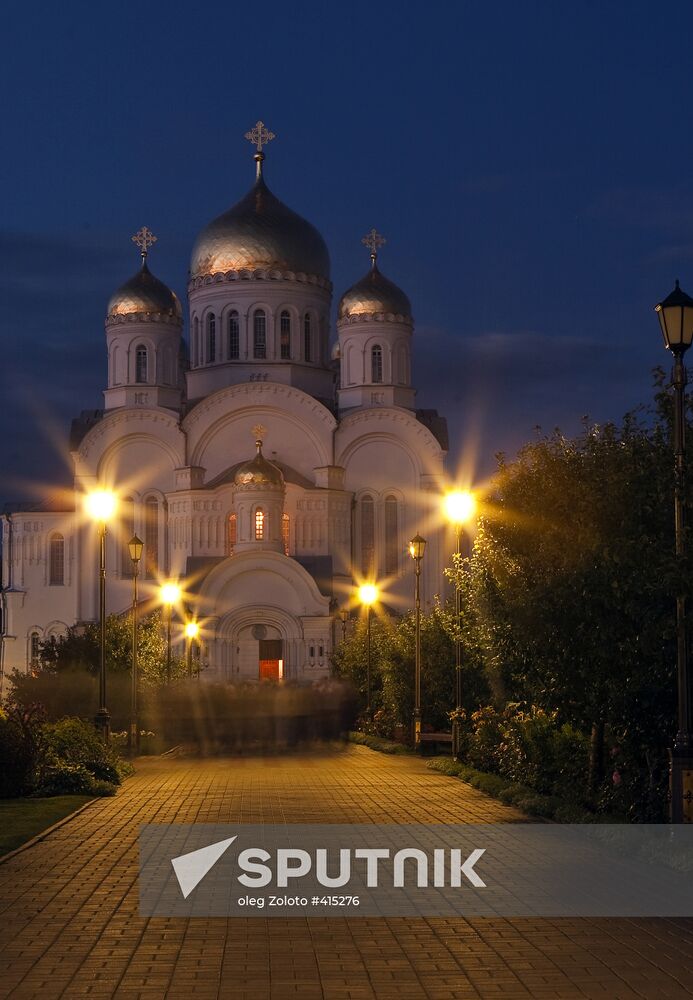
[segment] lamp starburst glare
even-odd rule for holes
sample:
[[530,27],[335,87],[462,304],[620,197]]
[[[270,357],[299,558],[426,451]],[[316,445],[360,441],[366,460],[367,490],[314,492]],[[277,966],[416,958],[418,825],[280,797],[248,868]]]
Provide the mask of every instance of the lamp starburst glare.
[[85,507],[88,514],[93,520],[105,523],[113,517],[116,507],[116,498],[114,493],[108,490],[100,489],[87,494],[85,501]]
[[445,499],[445,512],[449,521],[454,524],[462,524],[467,522],[473,518],[477,507],[477,503],[473,493],[467,490],[455,490],[446,494]]
[[358,593],[360,602],[367,606],[374,604],[378,599],[378,588],[373,584],[367,583],[360,586]]
[[181,594],[180,588],[177,584],[169,582],[162,585],[160,590],[162,602],[167,605],[173,605],[179,601]]

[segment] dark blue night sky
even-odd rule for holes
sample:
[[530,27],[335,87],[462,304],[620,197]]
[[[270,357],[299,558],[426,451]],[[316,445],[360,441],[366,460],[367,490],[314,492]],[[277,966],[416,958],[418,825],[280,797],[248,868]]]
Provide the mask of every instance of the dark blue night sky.
[[68,3],[14,8],[2,41],[1,191],[0,258],[3,428],[0,461],[4,500],[27,494],[27,480],[67,478],[60,450],[73,413],[101,405],[105,376],[104,312],[109,295],[139,264],[129,236],[145,223],[160,237],[150,259],[152,269],[184,298],[189,254],[197,230],[244,194],[253,180],[252,150],[242,134],[261,117],[279,136],[269,149],[265,175],[275,194],[318,226],[331,248],[335,298],[367,269],[368,258],[359,238],[374,225],[389,238],[380,258],[383,271],[410,294],[416,319],[415,376],[421,406],[437,406],[450,420],[452,463],[475,442],[480,473],[490,471],[496,450],[512,452],[540,426],[575,431],[583,414],[602,422],[650,399],[651,368],[667,362],[652,305],[670,291],[676,276],[693,295],[693,129],[691,122],[693,5],[681,3],[605,2],[345,3],[156,3]]

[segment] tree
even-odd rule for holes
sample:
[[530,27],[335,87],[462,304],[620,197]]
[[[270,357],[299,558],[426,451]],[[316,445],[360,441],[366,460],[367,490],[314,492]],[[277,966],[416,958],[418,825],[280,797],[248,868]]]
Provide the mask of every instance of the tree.
[[[596,787],[603,776],[603,735],[607,727],[631,800],[633,815],[657,817],[661,811],[666,749],[673,735],[675,709],[673,596],[682,580],[674,555],[672,504],[672,460],[669,442],[669,400],[661,392],[649,421],[630,413],[620,425],[588,426],[573,440],[557,432],[525,446],[512,464],[501,460],[470,559],[458,562],[448,573],[463,588],[465,613],[463,624],[464,643],[481,657],[497,703],[520,700],[558,713],[558,718],[593,734],[590,781]],[[683,567],[683,584],[688,588],[690,573]]]

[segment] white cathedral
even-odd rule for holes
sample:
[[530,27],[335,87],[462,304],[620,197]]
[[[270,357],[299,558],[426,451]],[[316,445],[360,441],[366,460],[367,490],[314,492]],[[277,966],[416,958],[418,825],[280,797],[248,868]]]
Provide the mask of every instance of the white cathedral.
[[[367,580],[380,584],[383,607],[403,610],[413,606],[414,568],[407,541],[418,532],[428,540],[420,581],[424,603],[441,591],[450,542],[438,515],[447,446],[446,423],[434,410],[417,410],[411,372],[412,312],[407,295],[381,273],[376,260],[383,241],[374,230],[363,242],[371,251],[370,269],[338,301],[335,346],[330,350],[332,291],[329,250],[318,231],[270,192],[263,173],[264,147],[273,136],[260,121],[247,136],[255,145],[256,180],[248,194],[203,229],[192,250],[189,284],[189,351],[183,341],[183,314],[179,298],[148,269],[147,252],[155,238],[145,227],[133,238],[141,248],[142,268],[109,299],[105,324],[108,372],[103,411],[85,411],[73,423],[74,494],[70,503],[22,507],[2,516],[2,673],[36,666],[41,641],[65,632],[67,626],[99,619],[99,528],[85,516],[85,498],[96,489],[110,489],[119,497],[116,515],[106,534],[106,612],[127,612],[131,603],[133,569],[127,543],[135,533],[145,542],[139,576],[141,597],[152,604],[163,580],[176,580],[184,593],[174,623],[193,615],[200,623],[204,677],[217,681],[274,677],[317,679],[329,673],[331,649],[340,636],[340,612],[355,608],[354,587]],[[174,641],[181,642],[182,630],[174,626]]]

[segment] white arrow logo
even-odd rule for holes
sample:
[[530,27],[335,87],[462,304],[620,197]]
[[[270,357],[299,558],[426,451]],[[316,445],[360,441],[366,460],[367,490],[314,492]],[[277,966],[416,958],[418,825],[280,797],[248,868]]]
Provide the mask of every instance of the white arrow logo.
[[195,888],[221,857],[237,837],[235,836],[183,855],[170,860],[183,896],[186,899]]

